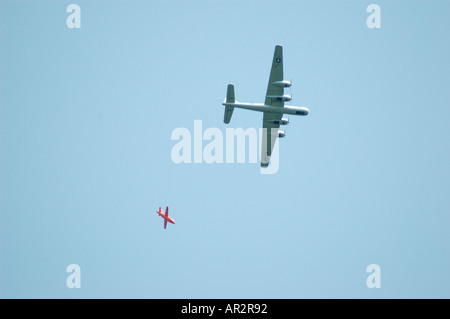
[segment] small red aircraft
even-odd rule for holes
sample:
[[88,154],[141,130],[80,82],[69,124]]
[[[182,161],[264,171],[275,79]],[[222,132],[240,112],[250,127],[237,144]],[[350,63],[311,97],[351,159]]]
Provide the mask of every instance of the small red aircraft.
[[175,224],[175,222],[172,218],[168,216],[168,208],[166,205],[165,215],[161,209],[161,207],[159,207],[159,211],[156,212],[164,219],[164,229],[166,229],[167,223],[168,222]]

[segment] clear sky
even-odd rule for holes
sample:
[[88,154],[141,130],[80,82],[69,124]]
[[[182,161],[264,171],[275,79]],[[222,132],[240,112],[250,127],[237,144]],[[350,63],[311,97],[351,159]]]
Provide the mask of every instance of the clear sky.
[[[5,1],[0,1],[0,179],[0,298],[450,298],[450,62],[450,1]],[[236,109],[230,124],[223,124],[223,101],[228,83],[234,83],[237,100],[244,102],[264,102],[273,51],[276,44],[283,45],[285,79],[295,84],[285,92],[293,96],[292,104],[310,108],[308,117],[291,117],[286,139],[280,140],[280,165],[277,174],[261,175],[258,163],[174,164],[170,153],[176,143],[170,136],[177,127],[193,132],[194,120],[201,120],[203,128],[261,128],[262,113]],[[66,7],[73,2],[81,7],[81,28],[68,28]],[[366,7],[375,2],[381,10],[381,28],[368,28]],[[80,265],[81,288],[67,288],[67,265]],[[381,288],[367,288],[369,264],[380,265]],[[163,221],[154,211],[167,205],[176,224],[163,229]]]

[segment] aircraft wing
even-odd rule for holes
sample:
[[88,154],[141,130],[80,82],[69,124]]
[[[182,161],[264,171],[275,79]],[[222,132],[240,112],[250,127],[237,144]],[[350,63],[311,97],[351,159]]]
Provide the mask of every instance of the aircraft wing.
[[282,46],[278,45],[275,48],[272,65],[270,73],[268,85],[265,102],[266,105],[283,107],[285,102],[269,97],[270,96],[282,96],[284,93],[284,87],[275,85],[274,82],[283,81],[283,61]]
[[269,164],[270,158],[272,154],[273,148],[277,138],[278,138],[278,130],[280,126],[280,121],[282,117],[282,113],[274,113],[264,112],[263,119],[262,147],[261,148],[261,166],[266,168]]
[[[263,117],[263,130],[261,154],[261,166],[266,167],[268,166],[275,142],[278,137],[278,130],[280,126],[280,121],[282,117],[282,113],[274,113],[264,112]],[[282,46],[278,45],[275,48],[269,79],[265,102],[265,105],[284,107],[284,102],[275,98],[269,96],[283,96],[284,92],[284,87],[275,85],[274,82],[283,81],[283,61]]]
[[[167,217],[169,212],[168,207],[169,206],[166,206],[165,215]],[[167,220],[165,217],[164,219],[164,229],[166,229],[167,224]]]

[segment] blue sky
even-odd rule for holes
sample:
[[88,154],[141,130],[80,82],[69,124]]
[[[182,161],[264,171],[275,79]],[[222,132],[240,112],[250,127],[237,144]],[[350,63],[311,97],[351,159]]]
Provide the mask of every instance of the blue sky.
[[[0,1],[0,136],[1,142],[0,297],[10,298],[450,298],[449,224],[450,154],[450,80],[449,1],[197,1]],[[171,131],[183,127],[193,131],[194,120],[202,120],[203,129],[214,127],[225,132],[226,127],[260,128],[262,114],[235,109],[230,125],[223,124],[223,101],[228,83],[234,83],[237,100],[263,103],[275,44],[283,45],[285,79],[294,81],[292,104],[310,108],[308,117],[291,117],[286,138],[280,141],[280,170],[274,175],[260,175],[259,164],[173,164]],[[381,7],[381,29],[368,29],[366,7],[373,2]],[[81,29],[67,29],[67,5],[77,3],[81,9]],[[81,289],[66,287],[68,264],[78,264],[81,269]],[[381,270],[381,288],[368,288],[366,266],[377,263]],[[163,221],[154,211],[167,205],[176,223],[163,230]]]

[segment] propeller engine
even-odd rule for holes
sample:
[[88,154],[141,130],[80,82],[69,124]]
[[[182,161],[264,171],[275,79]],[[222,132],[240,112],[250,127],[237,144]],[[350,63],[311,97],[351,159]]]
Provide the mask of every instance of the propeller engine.
[[285,80],[281,81],[277,81],[273,82],[273,85],[281,87],[290,87],[292,84],[292,82]]
[[288,118],[282,118],[279,120],[266,120],[274,124],[279,125],[288,125],[290,123]]
[[279,122],[280,125],[288,125],[290,123],[288,118],[282,118]]
[[273,99],[278,100],[276,101],[281,101],[286,102],[291,100],[291,96],[286,94],[285,94],[281,96],[275,95],[269,95],[266,97]]

